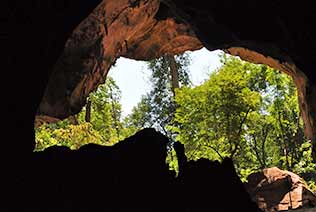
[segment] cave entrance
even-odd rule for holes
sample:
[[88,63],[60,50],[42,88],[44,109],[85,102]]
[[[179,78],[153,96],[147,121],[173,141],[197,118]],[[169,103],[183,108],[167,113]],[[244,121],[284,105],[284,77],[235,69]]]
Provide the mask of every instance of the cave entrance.
[[[149,61],[167,54],[176,55],[189,50],[197,50],[205,46],[210,50],[221,49],[232,55],[239,56],[246,61],[268,65],[292,76],[298,88],[299,105],[305,125],[305,136],[315,143],[315,109],[314,104],[315,88],[310,85],[306,76],[294,63],[291,55],[286,53],[285,48],[275,45],[274,40],[260,40],[263,34],[237,39],[239,32],[238,26],[233,27],[227,23],[227,29],[211,19],[206,11],[200,16],[205,18],[199,19],[197,11],[189,9],[179,13],[174,5],[167,1],[137,1],[133,3],[129,1],[104,1],[95,8],[93,12],[76,27],[67,41],[64,50],[56,63],[42,100],[39,106],[36,116],[36,126],[46,121],[53,122],[79,113],[84,105],[89,94],[96,89],[98,85],[103,83],[110,68],[120,56],[132,59]],[[210,24],[211,31],[206,30],[205,26]],[[316,151],[314,147],[314,159],[316,159]],[[240,27],[240,31],[245,30]],[[275,26],[279,28],[283,26]]]
[[[58,145],[62,144],[76,150],[84,143],[93,142],[99,144],[112,145],[144,127],[154,127],[168,137],[171,141],[168,149],[169,153],[167,160],[171,169],[177,171],[179,164],[176,160],[174,146],[178,142],[184,143],[188,160],[203,158],[222,161],[224,157],[232,157],[237,172],[243,181],[251,173],[266,167],[275,166],[303,173],[316,170],[311,160],[311,143],[305,140],[303,133],[314,142],[315,132],[311,95],[308,91],[308,81],[302,71],[297,68],[291,58],[266,43],[231,38],[232,33],[225,34],[227,30],[216,24],[206,13],[206,18],[199,19],[195,11],[184,11],[184,14],[169,10],[171,5],[160,5],[160,1],[140,1],[136,4],[126,1],[112,1],[103,1],[89,16],[78,25],[66,43],[64,51],[56,63],[37,114],[36,123],[63,121],[47,127],[37,139],[45,146],[49,144]],[[120,94],[114,80],[108,77],[109,70],[120,56],[136,60],[155,61],[149,65],[153,70],[153,90],[145,95],[124,124],[120,118],[122,110],[119,101]],[[230,54],[257,64],[265,64],[273,68],[262,65],[255,65],[227,55],[222,57],[223,66],[209,75],[208,79],[200,85],[195,87],[189,84],[185,70],[178,67],[185,67],[186,59],[178,55],[188,50],[200,50],[204,45],[209,49],[221,49]],[[294,81],[271,68],[279,70],[293,77]],[[214,31],[209,32],[201,29],[209,24]],[[305,126],[303,126],[300,116],[304,119]],[[157,81],[157,76],[163,77]],[[41,128],[36,128],[37,134]],[[58,138],[64,138],[61,143]]]
[[[75,150],[88,143],[111,146],[147,127],[152,127],[166,136],[170,139],[167,162],[171,168],[176,174],[179,170],[176,152],[173,148],[174,141],[184,144],[187,160],[196,160],[203,158],[222,161],[226,156],[233,160],[237,172],[243,182],[252,173],[274,166],[307,176],[315,169],[311,157],[311,145],[304,135],[304,128],[298,103],[298,93],[293,79],[286,74],[264,65],[258,65],[243,61],[239,58],[226,54],[221,51],[211,52],[204,49],[198,51],[188,53],[178,56],[164,56],[149,62],[141,62],[124,58],[118,59],[108,74],[105,84],[101,84],[96,91],[91,93],[86,104],[80,113],[69,117],[63,121],[48,125],[47,124],[35,129],[36,133],[37,151],[52,145],[63,145]],[[125,95],[130,96],[138,96],[137,101],[125,99],[123,105],[120,98]],[[312,187],[316,179],[306,178]],[[127,94],[120,92],[123,87],[125,91],[134,91]],[[146,77],[147,84],[139,78]],[[176,77],[172,74],[176,66]],[[134,103],[125,103],[129,101],[134,101]]]
[[[172,109],[171,100],[173,97],[171,82],[170,65],[166,58],[162,58],[148,62],[132,60],[127,58],[121,57],[113,65],[103,84],[99,85],[97,89],[89,95],[82,110],[77,114],[72,115],[62,120],[53,120],[51,124],[42,124],[40,127],[35,126],[36,136],[36,151],[43,150],[49,146],[58,145],[68,146],[72,149],[77,149],[88,143],[95,143],[110,146],[134,134],[138,131],[144,128],[154,127],[161,132],[166,132],[165,125],[168,123],[162,123],[162,119],[171,119],[166,112]],[[215,51],[211,52],[204,48],[198,51],[188,52],[179,56],[173,57],[179,70],[179,85],[196,86],[200,84],[208,78],[210,70],[214,70],[219,67],[221,63],[218,55],[223,51]],[[165,113],[163,118],[158,113],[163,110]],[[52,120],[45,117],[47,123]],[[155,100],[148,98],[155,95]],[[164,98],[158,98],[160,94]],[[162,110],[157,109],[162,106]]]

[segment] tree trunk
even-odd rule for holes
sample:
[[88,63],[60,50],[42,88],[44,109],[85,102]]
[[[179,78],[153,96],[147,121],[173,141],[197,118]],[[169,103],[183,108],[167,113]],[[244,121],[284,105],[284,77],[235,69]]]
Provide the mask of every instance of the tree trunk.
[[[244,124],[247,119],[248,115],[251,111],[251,108],[249,108],[246,113],[242,120],[241,120],[237,135],[235,136],[228,136],[229,139],[230,145],[231,143],[230,148],[231,152],[230,157],[232,160],[233,158],[240,146],[240,140],[243,127]],[[226,135],[230,135],[230,131],[226,133],[228,134]],[[231,147],[233,147],[232,144],[234,144],[234,149]],[[229,138],[230,137],[234,138],[233,139]],[[228,117],[227,119],[229,120]]]
[[265,167],[264,163],[261,158],[260,155],[258,148],[258,146],[257,139],[255,135],[252,135],[253,141],[254,141],[254,145],[252,147],[255,153],[257,159],[260,165],[260,169],[264,169]]
[[87,122],[91,122],[91,102],[92,101],[88,100],[86,106],[85,121]]
[[291,171],[290,165],[289,162],[288,147],[287,142],[285,138],[284,132],[285,132],[283,128],[283,125],[281,119],[281,113],[279,110],[278,115],[278,119],[281,131],[281,137],[283,145],[283,151],[285,158],[286,165],[286,169],[289,171]]
[[167,57],[166,57],[168,61],[170,69],[171,77],[171,83],[173,95],[175,96],[175,89],[178,88],[179,88],[179,84],[178,69],[176,62],[175,57],[171,55],[167,55]]
[[76,115],[72,115],[74,116],[69,116],[68,119],[72,125],[78,125],[79,123],[77,119]]
[[266,143],[269,132],[269,126],[265,126],[264,128],[266,128],[262,130],[263,139],[261,147],[262,156],[262,160],[264,168],[266,168],[266,158],[265,143]]
[[115,100],[113,96],[113,92],[111,86],[109,86],[110,94],[111,103],[112,109],[112,117],[115,129],[117,136],[118,141],[120,138],[120,131],[118,121],[119,123],[118,119],[118,116],[116,112],[115,106],[115,102],[114,102]]

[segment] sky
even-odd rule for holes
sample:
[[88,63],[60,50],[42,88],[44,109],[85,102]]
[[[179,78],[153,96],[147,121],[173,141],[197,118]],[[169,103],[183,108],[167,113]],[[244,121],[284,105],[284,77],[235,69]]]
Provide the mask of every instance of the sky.
[[[142,95],[146,94],[150,89],[150,82],[149,80],[151,72],[147,67],[146,62],[133,60],[121,57],[117,61],[115,66],[110,69],[109,75],[115,80],[121,91],[121,101],[122,107],[123,117],[131,113],[132,109],[141,99]],[[222,51],[218,50],[211,52],[204,48],[196,51],[188,51],[189,55],[191,59],[191,64],[189,67],[191,80],[194,86],[202,84],[208,77],[210,72],[221,66],[219,55]]]

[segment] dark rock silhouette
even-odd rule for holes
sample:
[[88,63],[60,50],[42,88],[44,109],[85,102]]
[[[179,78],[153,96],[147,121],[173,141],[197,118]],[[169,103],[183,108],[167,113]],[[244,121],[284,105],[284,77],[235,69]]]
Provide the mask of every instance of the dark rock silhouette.
[[[231,210],[258,211],[257,205],[251,200],[234,170],[232,162],[226,158],[223,163],[201,159],[195,162],[189,162],[183,161],[182,175],[177,178],[170,174],[168,166],[165,161],[167,154],[167,145],[169,141],[166,137],[152,129],[145,129],[111,147],[88,144],[76,151],[72,151],[64,147],[51,147],[42,152],[33,153],[32,169],[28,174],[27,180],[21,189],[27,192],[33,191],[31,196],[26,193],[22,200],[24,206],[62,206],[89,207],[94,206],[101,207],[105,205],[113,207],[139,207],[166,208],[171,205],[180,211],[185,208],[190,211],[200,211],[197,206],[209,209],[215,208],[219,211]],[[183,149],[182,144],[177,144],[176,150]]]
[[[182,175],[179,180],[183,188],[181,188],[185,205],[189,206],[201,205],[205,207],[218,208],[225,208],[228,210],[244,211],[246,208],[250,211],[256,211],[257,206],[249,200],[248,194],[244,191],[244,187],[236,173],[232,161],[226,157],[222,163],[215,161],[210,161],[206,159],[200,159],[197,161],[191,161],[185,164],[185,167]],[[198,194],[203,191],[203,195]]]

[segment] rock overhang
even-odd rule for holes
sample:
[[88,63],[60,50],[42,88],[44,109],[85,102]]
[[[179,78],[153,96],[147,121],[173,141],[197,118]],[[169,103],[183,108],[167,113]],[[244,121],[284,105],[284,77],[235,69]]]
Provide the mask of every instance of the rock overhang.
[[[231,1],[207,3],[203,1],[153,0],[122,1],[107,0],[101,2],[93,12],[77,26],[67,41],[63,52],[56,63],[52,74],[37,112],[36,123],[49,122],[65,118],[79,112],[84,105],[90,92],[94,91],[100,83],[103,83],[112,64],[121,56],[138,60],[150,60],[166,54],[180,54],[187,50],[197,50],[204,46],[210,50],[221,49],[233,55],[238,55],[243,59],[255,63],[263,63],[280,70],[292,76],[298,89],[300,107],[305,126],[305,133],[308,138],[315,142],[316,136],[316,81],[312,72],[316,65],[312,62],[315,56],[312,52],[316,50],[316,42],[310,39],[316,33],[311,29],[312,23],[313,16],[308,5],[298,7],[292,3],[282,5],[269,1],[259,4],[252,2],[243,2],[235,3]],[[292,17],[289,12],[302,9],[307,10],[306,17]],[[296,30],[300,28],[300,35]],[[269,10],[269,16],[265,15]],[[282,8],[287,11],[280,10]]]

